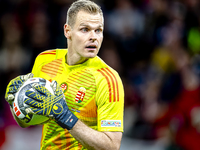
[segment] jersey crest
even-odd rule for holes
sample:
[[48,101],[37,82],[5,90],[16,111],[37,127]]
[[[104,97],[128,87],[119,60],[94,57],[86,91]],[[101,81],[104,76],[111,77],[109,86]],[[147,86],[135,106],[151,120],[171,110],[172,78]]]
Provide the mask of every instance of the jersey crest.
[[64,94],[66,92],[68,88],[68,84],[65,82],[63,82],[63,84],[62,82],[60,86]]
[[86,89],[83,87],[81,87],[77,93],[76,98],[75,99],[76,103],[81,103],[82,102],[85,95]]

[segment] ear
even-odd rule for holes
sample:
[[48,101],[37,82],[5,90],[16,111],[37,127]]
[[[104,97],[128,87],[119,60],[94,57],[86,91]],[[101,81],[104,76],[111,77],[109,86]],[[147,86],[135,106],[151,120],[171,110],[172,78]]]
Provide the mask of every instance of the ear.
[[71,27],[67,24],[65,24],[64,27],[64,34],[67,39],[70,39],[71,37]]

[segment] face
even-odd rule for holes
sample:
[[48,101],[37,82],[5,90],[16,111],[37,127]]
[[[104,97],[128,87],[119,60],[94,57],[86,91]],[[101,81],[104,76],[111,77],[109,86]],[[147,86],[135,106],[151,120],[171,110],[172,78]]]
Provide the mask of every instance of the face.
[[102,43],[103,37],[103,24],[104,26],[103,18],[104,17],[99,14],[90,14],[86,12],[82,11],[80,11],[77,15],[77,17],[75,23],[73,27],[68,26],[70,25],[65,24],[64,28],[65,32],[65,36],[67,37],[68,41],[68,54],[67,59],[73,59],[73,61],[77,61],[74,63],[80,63],[90,58],[92,58],[96,56],[97,55]]

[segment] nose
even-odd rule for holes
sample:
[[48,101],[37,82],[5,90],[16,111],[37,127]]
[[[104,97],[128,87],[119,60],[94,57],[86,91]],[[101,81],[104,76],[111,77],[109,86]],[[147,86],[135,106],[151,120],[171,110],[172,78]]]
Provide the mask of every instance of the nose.
[[97,37],[95,36],[97,36],[95,32],[96,31],[91,31],[90,36],[90,41],[95,42],[93,41],[97,40]]

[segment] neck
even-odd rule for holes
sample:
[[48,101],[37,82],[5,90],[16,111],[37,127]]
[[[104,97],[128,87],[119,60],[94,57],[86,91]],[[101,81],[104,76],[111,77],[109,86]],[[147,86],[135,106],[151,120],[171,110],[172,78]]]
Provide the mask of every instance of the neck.
[[67,52],[66,59],[66,63],[69,65],[75,65],[83,63],[88,60],[88,58],[84,58],[76,55],[71,55],[68,53]]

